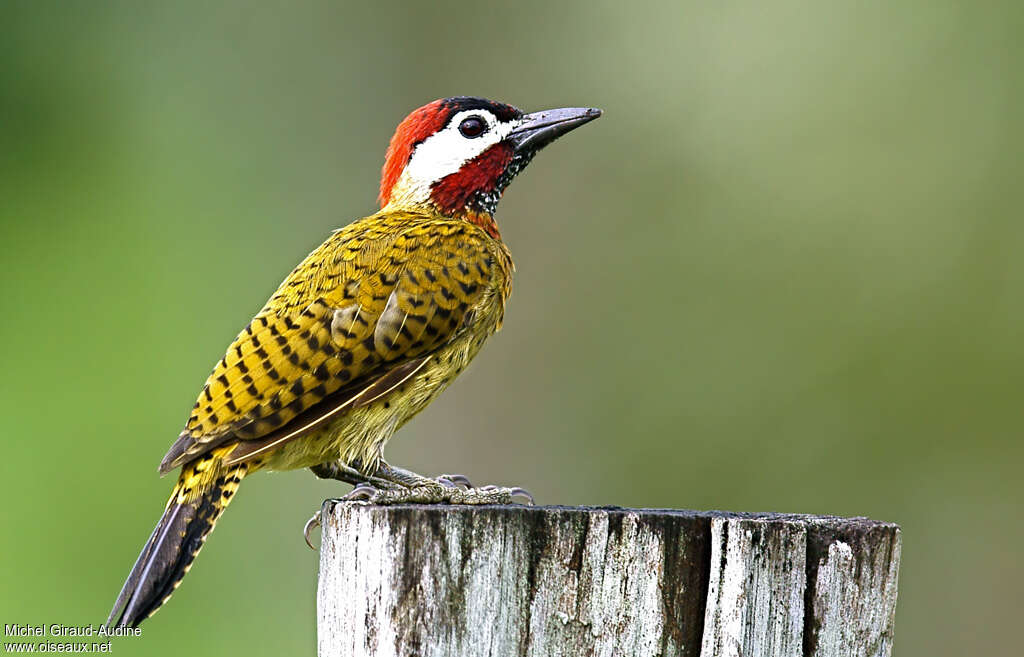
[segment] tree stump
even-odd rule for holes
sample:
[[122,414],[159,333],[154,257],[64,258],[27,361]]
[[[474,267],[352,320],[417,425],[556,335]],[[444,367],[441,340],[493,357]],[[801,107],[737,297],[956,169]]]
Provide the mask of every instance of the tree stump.
[[320,657],[483,657],[626,656],[630,657],[887,656],[891,653],[900,551],[900,527],[863,518],[608,508],[496,506],[377,506],[329,501],[324,504],[318,603],[318,644]]

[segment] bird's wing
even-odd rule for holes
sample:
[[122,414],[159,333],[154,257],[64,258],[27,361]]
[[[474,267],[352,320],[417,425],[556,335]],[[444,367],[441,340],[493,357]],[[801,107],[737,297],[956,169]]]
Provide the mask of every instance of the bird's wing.
[[471,223],[400,214],[370,216],[337,232],[291,272],[265,307],[236,338],[209,377],[181,435],[164,458],[159,471],[166,472],[229,441],[240,442],[232,459],[252,455],[266,444],[347,409],[379,397],[415,373],[429,354],[451,340],[458,332],[469,309],[492,290],[497,270],[506,266],[492,240]]

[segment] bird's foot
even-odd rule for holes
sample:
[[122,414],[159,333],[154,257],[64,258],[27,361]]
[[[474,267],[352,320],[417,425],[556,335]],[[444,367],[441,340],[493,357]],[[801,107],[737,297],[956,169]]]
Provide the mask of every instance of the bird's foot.
[[[521,503],[532,506],[535,500],[528,491],[520,487],[474,486],[466,476],[457,474],[442,475],[433,479],[383,464],[374,476],[366,476],[345,466],[333,466],[330,471],[324,470],[323,474],[314,467],[314,472],[322,477],[339,479],[357,484],[349,493],[341,497],[339,501],[360,502],[382,505],[394,505],[407,503],[476,505],[520,503],[516,498],[522,498]],[[305,524],[303,534],[308,547],[315,550],[310,537],[312,531],[321,526],[321,513],[319,509]],[[345,476],[332,476],[338,474]]]
[[[358,484],[348,493],[340,498],[341,501],[346,501],[365,500],[366,491],[390,491],[402,489],[400,486],[381,480],[379,489],[371,484],[363,482]],[[322,508],[319,509],[309,518],[304,526],[303,533],[306,544],[313,550],[318,550],[312,543],[311,538],[311,533],[317,528],[323,525],[321,518]]]
[[515,487],[484,486],[474,489],[466,477],[459,475],[444,475],[434,480],[428,480],[421,484],[409,487],[380,489],[370,485],[358,486],[342,499],[349,501],[362,501],[379,505],[392,505],[409,503],[434,504],[482,505],[487,504],[517,504],[516,498],[523,498],[523,503],[533,506],[534,500],[531,494],[523,488]]

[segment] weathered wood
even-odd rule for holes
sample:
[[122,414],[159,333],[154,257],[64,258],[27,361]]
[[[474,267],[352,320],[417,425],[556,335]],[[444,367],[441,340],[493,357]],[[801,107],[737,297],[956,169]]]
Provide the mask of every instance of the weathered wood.
[[854,657],[878,657],[890,655],[892,650],[901,544],[900,532],[894,525],[878,523],[848,523],[840,519],[817,519],[808,526],[808,545],[807,620],[805,624],[804,652],[807,657],[825,657],[839,654]]
[[702,647],[702,655],[759,657],[772,655],[799,657],[803,650],[804,604],[806,574],[806,527],[798,522],[741,518],[712,518],[711,523],[711,566]]
[[607,508],[408,506],[385,507],[328,501],[324,505],[318,607],[318,644],[321,657],[577,656],[775,656],[890,655],[900,546],[898,526],[864,519]]

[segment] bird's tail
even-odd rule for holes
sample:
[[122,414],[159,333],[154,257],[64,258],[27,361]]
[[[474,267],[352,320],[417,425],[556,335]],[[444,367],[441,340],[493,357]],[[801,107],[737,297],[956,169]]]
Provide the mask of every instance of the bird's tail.
[[233,450],[233,446],[208,453],[185,465],[162,516],[130,572],[107,620],[107,627],[129,626],[134,628],[163,605],[180,583],[218,519],[231,500],[249,467],[247,462],[224,467],[222,458]]

